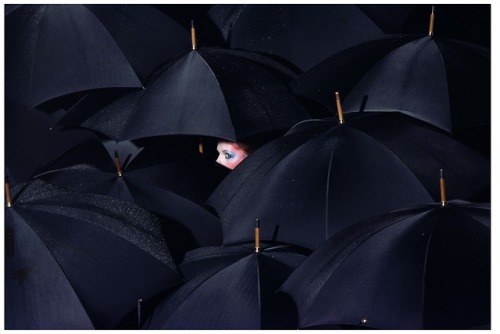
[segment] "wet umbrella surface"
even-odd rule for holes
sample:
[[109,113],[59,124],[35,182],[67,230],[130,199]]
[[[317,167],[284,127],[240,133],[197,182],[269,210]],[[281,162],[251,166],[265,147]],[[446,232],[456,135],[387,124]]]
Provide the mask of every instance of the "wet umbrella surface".
[[20,184],[13,187],[11,207],[6,207],[6,249],[5,254],[6,268],[5,272],[6,288],[6,329],[65,329],[114,328],[123,318],[136,309],[139,298],[146,300],[156,294],[183,281],[174,263],[164,239],[160,221],[147,211],[131,204],[100,195],[75,193],[52,186],[40,180],[27,184]]
[[[5,328],[10,329],[194,329],[198,330],[277,329],[490,329],[490,296],[491,106],[491,5],[345,4],[235,4],[5,4],[5,166],[6,182],[5,233]],[[446,177],[448,201],[442,199],[444,191],[436,181],[441,170]]]
[[154,77],[144,90],[134,92],[104,106],[93,96],[71,111],[77,120],[80,112],[93,111],[93,115],[76,124],[74,119],[62,120],[63,123],[77,125],[94,130],[116,140],[125,140],[168,135],[195,135],[216,137],[234,141],[262,133],[277,131],[285,131],[298,122],[309,118],[308,113],[289,91],[287,85],[293,73],[284,66],[261,55],[238,51],[213,48],[201,48],[197,50],[192,50],[166,65],[156,72]]
[[[143,147],[131,157],[123,154],[121,160],[118,151],[113,159],[99,142],[91,142],[75,148],[65,156],[60,158],[58,164],[48,171],[35,177],[77,192],[106,195],[139,205],[164,219],[163,227],[167,233],[166,237],[171,247],[171,251],[175,258],[181,257],[186,250],[208,245],[220,245],[222,241],[222,233],[219,219],[200,205],[217,184],[226,175],[222,169],[209,162],[197,152],[190,154],[185,150],[177,155],[167,153],[168,149],[164,147],[160,153],[151,146]],[[125,153],[128,149],[121,149]]]

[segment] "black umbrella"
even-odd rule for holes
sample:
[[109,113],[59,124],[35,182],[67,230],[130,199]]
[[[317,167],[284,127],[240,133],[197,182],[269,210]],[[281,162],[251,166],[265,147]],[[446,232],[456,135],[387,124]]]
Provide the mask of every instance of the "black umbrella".
[[158,293],[183,281],[173,261],[163,236],[160,220],[148,212],[134,205],[104,196],[71,192],[48,184],[40,180],[12,187],[12,197],[7,192],[5,259],[5,309],[6,329],[63,329],[114,328],[129,312],[136,311],[138,300],[147,300]]
[[439,190],[434,181],[439,169],[446,169],[448,177],[450,198],[489,198],[490,174],[489,161],[432,126],[400,113],[387,113],[375,114],[366,113],[362,114],[351,114],[343,124],[330,120],[313,120],[300,123],[288,134],[262,147],[249,156],[228,175],[214,191],[206,203],[215,209],[221,218],[225,243],[247,241],[252,238],[252,223],[258,217],[265,228],[262,240],[273,240],[299,245],[313,249],[344,227],[359,220],[412,204],[430,202],[439,198]]
[[[428,36],[414,35],[412,36],[389,36],[358,45],[334,55],[298,78],[290,86],[291,90],[299,96],[316,101],[335,111],[334,91],[340,91],[345,98],[343,108],[345,113],[365,111],[400,111],[458,135],[476,128],[483,132],[489,132],[491,108],[490,65],[490,52],[485,48],[455,40]],[[482,142],[489,152],[489,135]]]
[[[208,161],[193,149],[190,155],[187,149],[174,156],[166,144],[161,153],[150,146],[145,147],[133,157],[119,154],[115,151],[116,156],[110,156],[105,148],[100,143],[90,142],[72,150],[62,157],[47,171],[36,176],[45,181],[74,191],[106,195],[137,204],[167,221],[163,228],[167,231],[167,238],[174,258],[178,259],[189,249],[211,245],[220,245],[222,241],[221,227],[218,218],[200,205],[227,173],[212,161]],[[176,149],[182,151],[182,146]]]
[[283,4],[263,5],[259,4],[237,5],[215,5],[207,12],[226,40],[227,46],[234,49],[242,49],[276,56],[294,65],[304,72],[332,54],[341,50],[368,40],[383,33],[381,29],[364,13],[356,5],[321,5]]
[[142,83],[160,64],[189,47],[187,31],[158,10],[148,5],[23,5],[12,9],[6,16],[6,37],[5,42],[6,64],[6,97],[31,107],[56,97],[71,93],[99,88],[118,87],[142,87]]
[[330,239],[308,257],[285,282],[280,290],[292,295],[298,308],[300,328],[365,328],[388,329],[446,329],[489,328],[491,320],[490,316],[490,205],[454,200],[443,205],[433,204],[414,206],[378,216],[351,226]]
[[[126,140],[167,135],[192,135],[216,137],[234,141],[265,133],[280,131],[284,132],[299,121],[309,118],[308,113],[290,92],[284,82],[289,82],[293,73],[282,65],[264,56],[240,51],[211,48],[201,48],[197,50],[192,50],[157,71],[154,78],[143,91],[138,91],[116,99],[113,103],[109,104],[98,96],[93,95],[81,102],[61,124],[76,124],[93,130],[116,140]],[[82,121],[83,113],[90,116]]]
[[292,247],[284,245],[278,246],[263,245],[257,253],[255,249],[255,244],[236,246],[214,247],[199,248],[188,253],[180,267],[188,281],[171,294],[158,306],[147,323],[147,329],[288,329],[296,329],[296,312],[292,301],[285,294],[276,294],[276,289],[307,256]]

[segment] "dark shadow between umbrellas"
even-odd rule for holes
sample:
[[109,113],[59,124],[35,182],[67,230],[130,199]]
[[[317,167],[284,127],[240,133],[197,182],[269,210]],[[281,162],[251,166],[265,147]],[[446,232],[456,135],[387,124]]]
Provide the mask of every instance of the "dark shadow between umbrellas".
[[294,65],[302,71],[307,70],[332,54],[349,47],[366,41],[384,33],[381,29],[362,11],[355,5],[338,4],[334,5],[274,4],[238,4],[234,5],[218,4],[209,9],[208,14],[226,40],[227,46],[233,49],[247,50],[275,56]]

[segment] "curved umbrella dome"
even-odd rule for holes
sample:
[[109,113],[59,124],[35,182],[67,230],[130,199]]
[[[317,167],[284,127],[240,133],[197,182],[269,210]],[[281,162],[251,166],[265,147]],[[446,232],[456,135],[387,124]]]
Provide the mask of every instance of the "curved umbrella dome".
[[491,321],[490,308],[491,291],[490,284],[490,214],[490,204],[451,200],[444,207],[439,203],[417,205],[398,210],[363,221],[351,226],[328,240],[305,260],[279,289],[293,296],[298,308],[300,328],[337,328],[343,326],[355,328],[398,329],[447,329],[488,328]]
[[116,87],[133,87],[140,88],[151,72],[163,63],[189,47],[187,30],[150,5],[77,5],[24,5],[12,8],[6,16],[6,42],[5,46],[6,56],[6,96],[16,101],[26,103],[29,108],[54,98],[71,93],[94,89]]
[[338,91],[345,97],[342,106],[345,113],[368,111],[375,112],[398,111],[427,122],[447,131],[451,132],[490,124],[490,98],[491,94],[490,79],[490,53],[486,48],[456,40],[418,35],[402,35],[400,36],[387,36],[357,45],[333,55],[296,79],[290,85],[291,90],[299,96],[312,99],[328,107],[332,110],[336,110],[333,92]]
[[290,243],[314,249],[322,242],[342,229],[358,220],[413,204],[439,200],[439,170],[444,169],[447,181],[449,198],[473,198],[490,189],[490,170],[489,161],[436,128],[401,113],[349,114],[345,123],[341,124],[334,120],[313,120],[301,122],[286,135],[263,146],[250,155],[221,182],[206,202],[218,212],[223,225],[224,245],[251,240],[253,236],[253,223],[258,217],[263,227],[262,239]]
[[282,81],[290,72],[283,73],[280,68],[271,69],[269,59],[262,63],[260,54],[250,58],[251,54],[238,51],[208,48],[193,50],[169,63],[157,72],[143,91],[131,94],[102,109],[83,122],[81,126],[93,129],[117,140],[127,140],[166,135],[198,135],[222,138],[229,140],[239,140],[263,133],[287,130],[298,122],[309,118],[308,113],[294,97]]

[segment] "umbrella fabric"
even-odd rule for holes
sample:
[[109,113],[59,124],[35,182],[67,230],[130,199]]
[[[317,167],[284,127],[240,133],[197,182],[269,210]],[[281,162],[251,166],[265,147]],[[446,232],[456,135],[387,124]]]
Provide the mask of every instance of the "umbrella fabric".
[[314,327],[327,328],[331,326],[364,327],[380,329],[447,329],[490,328],[490,204],[453,200],[444,205],[436,204],[422,205],[403,209],[370,219],[350,227],[330,239],[314,252],[297,268],[280,289],[293,297],[298,307],[300,328]]
[[98,19],[84,5],[59,5],[55,6],[45,5],[28,5],[16,8],[6,16],[6,62],[10,65],[6,69],[6,94],[8,98],[25,103],[30,108],[52,98],[82,90],[107,87],[142,87],[141,82],[119,47]]
[[206,247],[194,250],[188,253],[180,267],[188,281],[170,295],[157,307],[147,325],[148,329],[275,329],[296,328],[296,313],[292,302],[284,295],[276,294],[277,287],[288,277],[289,273],[307,257],[292,247],[284,245],[278,246],[262,245],[262,252],[256,253],[253,244],[228,247]]
[[490,176],[489,161],[444,133],[425,123],[400,113],[387,113],[375,114],[352,114],[343,125],[333,120],[313,120],[300,123],[288,134],[263,146],[248,157],[221,182],[206,203],[217,211],[223,225],[224,244],[252,240],[254,220],[259,218],[264,229],[261,240],[270,240],[299,245],[313,249],[343,228],[359,220],[417,203],[439,201],[439,170],[444,169],[449,187],[448,198],[476,198],[489,196]]
[[247,50],[276,56],[292,64],[301,70],[305,71],[336,52],[383,34],[381,29],[355,5],[267,5],[252,4],[248,5],[214,5],[207,13],[226,39],[228,48]]
[[142,83],[160,64],[189,47],[188,31],[151,6],[145,5],[24,5],[11,10],[6,16],[6,64],[6,96],[15,101],[26,104],[30,108],[53,98],[66,94],[93,89],[113,87],[142,87]]
[[[298,122],[309,117],[308,113],[294,97],[283,82],[290,82],[289,76],[292,72],[266,57],[245,52],[211,48],[202,48],[185,54],[156,72],[155,77],[143,91],[137,91],[116,100],[110,104],[102,104],[94,95],[70,112],[79,115],[82,109],[91,115],[78,125],[98,132],[116,140],[128,140],[167,135],[195,135],[216,137],[234,141],[265,133],[277,131],[285,131]],[[62,121],[62,124],[74,124],[74,117]]]
[[163,236],[160,220],[145,210],[131,204],[104,196],[71,192],[48,184],[40,180],[26,184],[18,184],[12,188],[13,205],[6,208],[6,250],[5,254],[6,268],[5,277],[6,329],[55,329],[114,328],[124,316],[135,310],[139,299],[146,299],[183,281],[173,261]]
[[178,260],[187,250],[202,246],[220,245],[222,241],[221,225],[218,218],[200,205],[224,175],[222,168],[208,165],[202,156],[195,160],[195,156],[186,154],[175,156],[168,156],[166,148],[163,156],[152,154],[146,146],[132,159],[123,158],[123,164],[121,168],[121,175],[118,175],[115,165],[108,153],[99,142],[80,146],[60,159],[53,168],[35,177],[50,183],[78,192],[106,195],[136,204],[152,212],[165,220],[163,227],[167,232],[167,237],[173,257]]
[[345,113],[363,111],[398,111],[403,112],[453,133],[477,126],[488,126],[490,122],[490,55],[487,49],[460,41],[416,35],[414,36],[390,36],[356,46],[335,55],[306,74],[296,79],[290,86],[294,93],[315,100],[335,110],[334,91],[340,91],[345,98],[342,107]]

